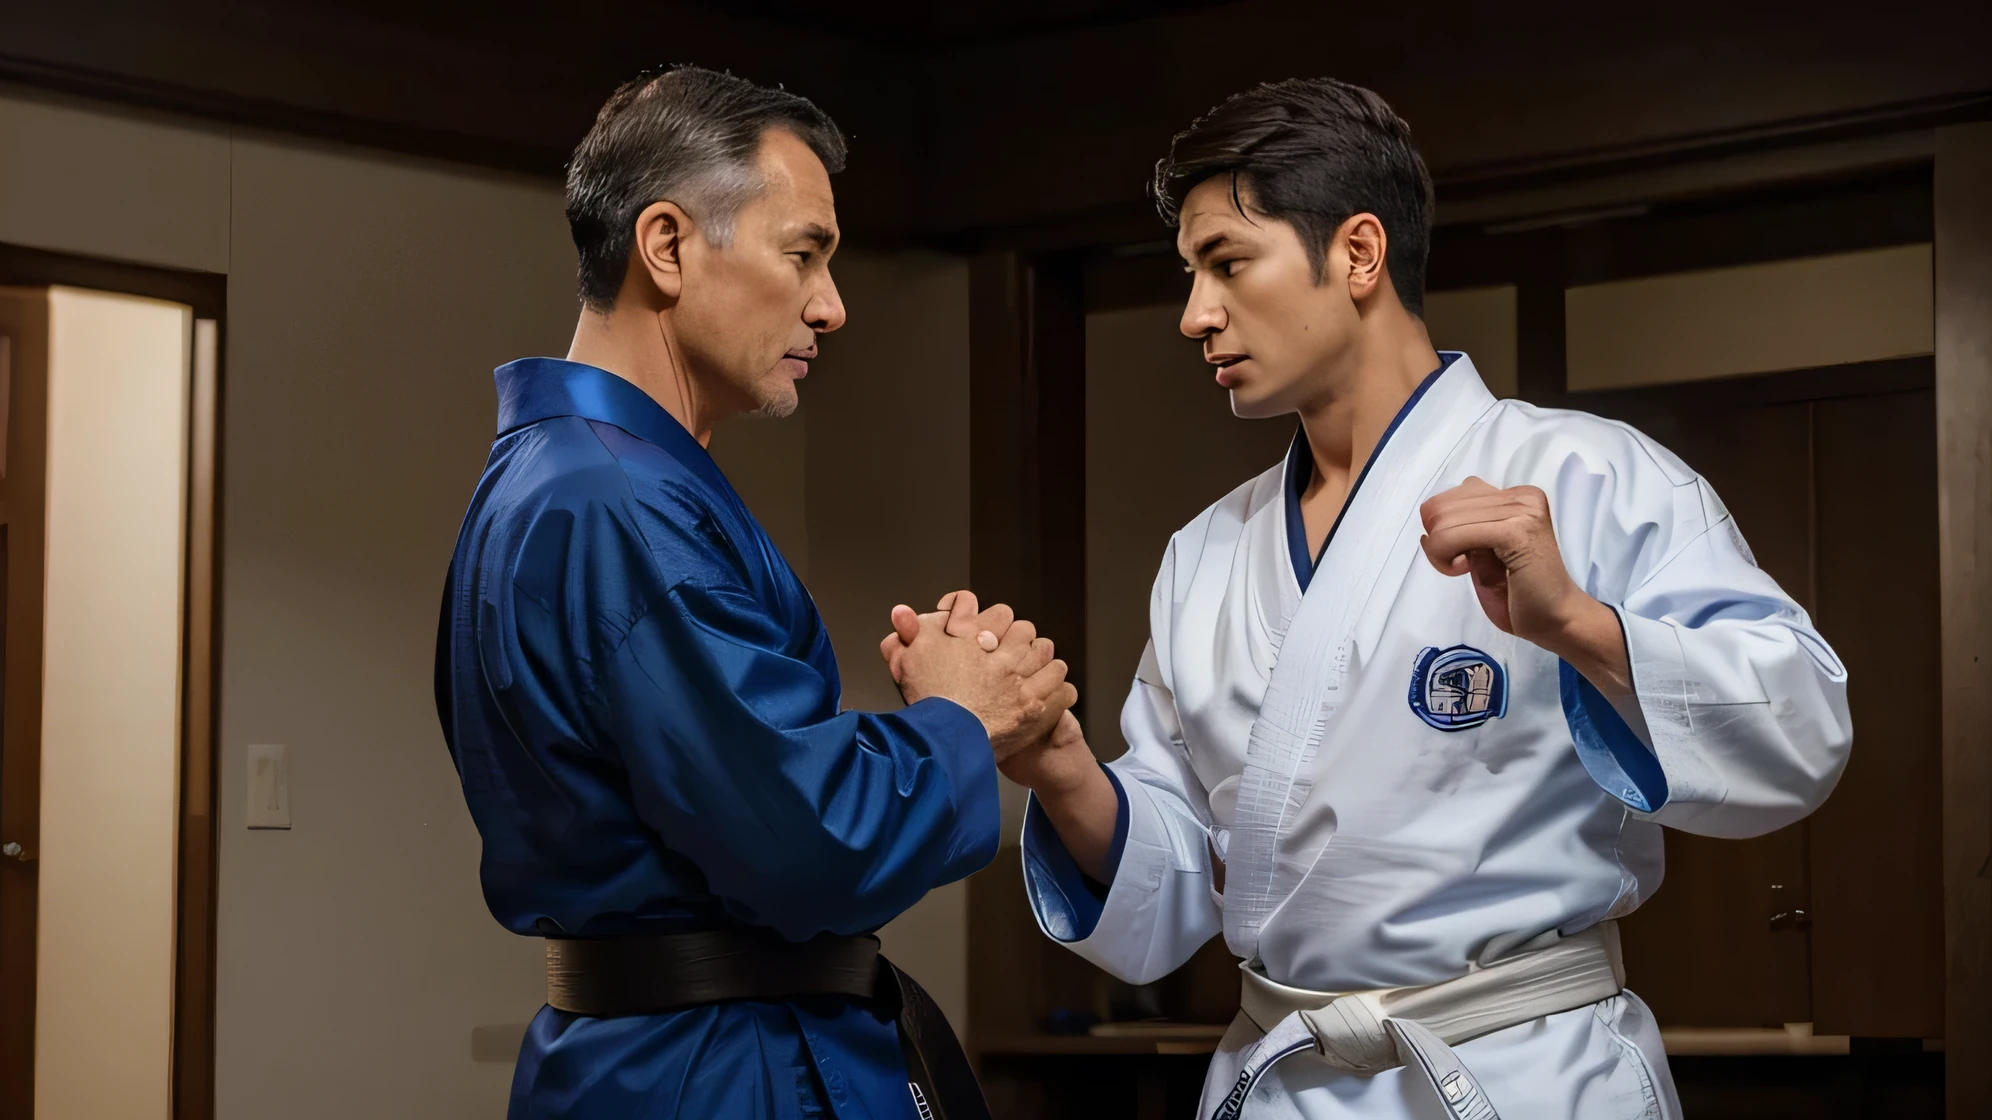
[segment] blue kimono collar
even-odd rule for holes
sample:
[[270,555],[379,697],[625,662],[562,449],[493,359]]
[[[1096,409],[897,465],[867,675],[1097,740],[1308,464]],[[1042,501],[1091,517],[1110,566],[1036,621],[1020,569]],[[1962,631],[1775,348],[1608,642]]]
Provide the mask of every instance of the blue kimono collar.
[[678,455],[694,449],[704,458],[707,450],[667,411],[639,387],[614,373],[586,364],[555,358],[526,358],[498,367],[493,373],[499,400],[497,431],[499,435],[554,417],[569,416],[610,424],[642,440]]

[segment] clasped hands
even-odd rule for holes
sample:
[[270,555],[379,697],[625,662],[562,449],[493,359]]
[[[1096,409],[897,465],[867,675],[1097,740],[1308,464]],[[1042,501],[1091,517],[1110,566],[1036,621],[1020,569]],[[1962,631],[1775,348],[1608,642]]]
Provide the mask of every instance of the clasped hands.
[[1054,642],[1038,634],[1032,622],[1015,618],[1012,608],[1000,603],[983,610],[972,592],[961,590],[943,597],[933,613],[919,614],[905,604],[894,607],[891,616],[893,631],[881,641],[880,652],[907,703],[938,696],[960,704],[978,718],[988,733],[997,766],[1009,778],[1035,790],[1057,781],[1079,764],[1094,765],[1079,725],[1070,710],[1078,698],[1076,688],[1067,681],[1067,664],[1055,656]]

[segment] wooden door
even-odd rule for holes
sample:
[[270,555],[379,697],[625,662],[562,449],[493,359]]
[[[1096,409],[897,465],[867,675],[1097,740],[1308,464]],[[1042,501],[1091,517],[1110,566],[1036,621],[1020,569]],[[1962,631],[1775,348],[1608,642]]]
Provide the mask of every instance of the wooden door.
[[1819,1033],[1908,1039],[1939,1038],[1945,1035],[1939,575],[1934,392],[1926,389],[1818,402],[1814,407],[1819,625],[1846,662],[1855,732],[1852,760],[1838,789],[1811,821],[1813,1020]]
[[1719,840],[1668,831],[1665,886],[1623,925],[1631,983],[1667,1028],[1763,1027],[1810,1021],[1818,1034],[1908,1038],[1941,1037],[1943,1008],[1934,403],[1930,360],[1914,359],[1642,390],[1574,395],[1566,403],[1632,423],[1679,454],[1716,488],[1763,568],[1806,608],[1848,668],[1855,735],[1850,768],[1825,807],[1810,819],[1754,840]]
[[12,373],[0,395],[4,453],[0,484],[0,655],[4,655],[4,680],[0,682],[0,845],[19,843],[26,860],[0,855],[0,1117],[32,1117],[36,1058],[37,946],[42,775],[42,683],[46,531],[48,319],[47,293],[51,285],[123,293],[187,305],[195,314],[187,466],[184,648],[172,1044],[172,1115],[187,1120],[213,1116],[216,856],[215,812],[216,604],[221,336],[227,300],[225,277],[81,258],[0,244],[0,336],[5,338]]
[[[1758,1027],[1810,1021],[1808,938],[1799,911],[1809,912],[1804,822],[1749,840],[1719,840],[1667,830],[1666,877],[1662,890],[1625,924],[1631,981],[1665,1026]],[[1805,608],[1813,610],[1810,446],[1810,404],[1793,403],[1730,410],[1685,408],[1678,417],[1652,418],[1645,427],[1707,478],[1730,509],[1761,566]],[[1794,915],[1773,928],[1772,918],[1786,911]]]
[[4,669],[0,669],[0,1116],[32,1117],[35,1048],[36,955],[39,831],[42,596],[44,532],[47,317],[42,292],[0,288],[0,337],[6,338],[6,402],[4,478],[0,480],[0,581],[0,653],[4,653]]

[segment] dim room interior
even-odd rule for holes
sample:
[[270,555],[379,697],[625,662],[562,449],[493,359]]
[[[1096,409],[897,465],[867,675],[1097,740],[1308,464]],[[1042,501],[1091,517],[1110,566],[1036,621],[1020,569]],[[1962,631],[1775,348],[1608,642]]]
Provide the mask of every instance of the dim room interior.
[[[439,583],[491,437],[494,366],[566,350],[576,309],[561,167],[608,90],[660,58],[724,69],[812,97],[854,138],[849,169],[834,179],[845,244],[834,265],[851,321],[827,340],[794,417],[728,425],[712,453],[806,583],[836,644],[850,708],[900,705],[875,651],[891,606],[973,586],[1057,636],[1103,760],[1125,749],[1112,723],[1145,641],[1150,580],[1171,531],[1286,452],[1293,420],[1235,420],[1177,325],[1189,281],[1143,188],[1171,134],[1226,94],[1261,80],[1330,74],[1375,88],[1413,125],[1437,185],[1426,324],[1438,348],[1468,350],[1495,394],[1622,419],[1667,444],[1719,488],[1761,563],[1812,615],[1848,664],[1858,747],[1839,790],[1814,817],[1753,841],[1669,834],[1667,887],[1623,924],[1629,982],[1655,1009],[1688,1116],[1977,1117],[1992,1089],[1992,571],[1992,7],[1913,0],[1889,8],[1740,2],[1666,17],[1527,4],[1498,18],[1463,0],[1352,8],[1271,0],[1039,3],[516,5],[471,17],[452,4],[10,3],[0,23],[0,524],[5,681],[0,696],[0,1114],[25,1120],[500,1116],[521,1036],[544,996],[541,946],[494,923],[478,889],[479,842],[438,728],[432,689]],[[1005,786],[1005,846],[989,869],[937,891],[880,933],[887,952],[931,990],[960,1033],[998,1117],[1190,1117],[1209,1052],[1237,1007],[1236,963],[1218,939],[1175,975],[1134,989],[1041,936],[1020,887],[1021,789]]]

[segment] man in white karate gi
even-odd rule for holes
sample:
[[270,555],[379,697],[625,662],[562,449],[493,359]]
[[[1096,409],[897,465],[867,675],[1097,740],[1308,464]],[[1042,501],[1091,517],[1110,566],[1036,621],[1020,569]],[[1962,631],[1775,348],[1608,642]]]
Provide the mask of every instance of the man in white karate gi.
[[[1660,886],[1663,825],[1724,838],[1762,834],[1804,817],[1831,792],[1851,739],[1843,667],[1801,609],[1756,564],[1716,493],[1681,460],[1625,424],[1493,398],[1465,354],[1435,352],[1420,317],[1432,205],[1431,182],[1406,126],[1374,93],[1327,79],[1265,85],[1226,101],[1179,136],[1156,172],[1156,196],[1195,282],[1183,317],[1241,418],[1299,414],[1291,454],[1202,513],[1170,540],[1151,597],[1151,637],[1120,720],[1130,751],[1102,769],[1069,713],[1051,740],[997,761],[1034,794],[1023,838],[1027,889],[1044,932],[1126,981],[1145,984],[1171,972],[1219,932],[1244,963],[1240,1014],[1218,1048],[1206,1082],[1202,1116],[1609,1120],[1680,1115],[1658,1030],[1647,1007],[1626,988],[1614,925]],[[913,612],[900,608],[886,655],[919,632]]]

